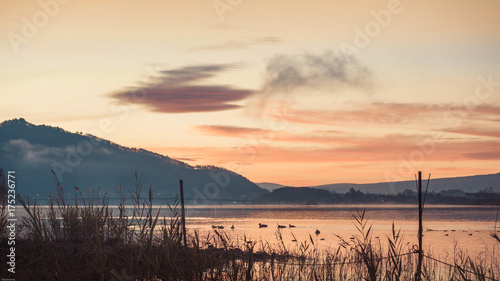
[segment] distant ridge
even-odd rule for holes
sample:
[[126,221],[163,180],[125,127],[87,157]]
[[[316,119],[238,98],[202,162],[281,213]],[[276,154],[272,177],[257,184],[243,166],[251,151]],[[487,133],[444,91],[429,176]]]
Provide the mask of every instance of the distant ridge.
[[125,147],[95,136],[69,132],[61,128],[42,125],[34,125],[22,118],[0,122],[0,168],[16,171],[19,194],[32,197],[47,198],[49,192],[54,192],[55,177],[51,174],[51,170],[55,171],[68,193],[74,193],[74,186],[81,188],[95,188],[100,187],[104,190],[109,190],[111,197],[116,196],[119,187],[132,187],[131,179],[136,172],[142,177],[144,191],[150,188],[157,198],[168,198],[176,196],[179,189],[179,180],[183,178],[186,198],[196,199],[197,203],[208,203],[207,199],[214,200],[252,200],[267,192],[241,175],[225,169],[213,166],[194,166],[147,150]]
[[[486,191],[500,193],[500,173],[492,174],[457,177],[441,178],[433,179],[432,176],[429,186],[429,192],[435,191],[438,192],[448,190],[461,190],[465,192],[471,192]],[[337,193],[346,193],[352,188],[364,193],[381,194],[396,194],[402,192],[407,189],[411,190],[415,190],[415,180],[408,180],[410,181],[385,182],[361,184],[349,183],[341,183],[311,186],[303,186],[311,188],[322,189]],[[267,182],[257,183],[260,187],[271,191],[283,187],[288,187],[290,186]],[[428,179],[424,179],[425,185]]]
[[[477,192],[483,190],[488,190],[492,192],[500,193],[500,173],[492,174],[458,177],[444,178],[431,179],[429,186],[429,191],[435,191],[437,192],[445,190],[462,190],[466,192]],[[395,194],[403,191],[407,189],[411,190],[415,190],[415,180],[410,180],[408,181],[386,182],[362,184],[344,183],[332,184],[313,186],[315,188],[323,189],[339,193],[343,193],[347,192],[352,188],[366,193],[383,194]],[[426,184],[426,178],[424,182]]]
[[264,182],[260,183],[256,183],[258,186],[262,188],[267,190],[272,191],[278,188],[285,186],[285,185],[278,184],[274,183],[267,182]]

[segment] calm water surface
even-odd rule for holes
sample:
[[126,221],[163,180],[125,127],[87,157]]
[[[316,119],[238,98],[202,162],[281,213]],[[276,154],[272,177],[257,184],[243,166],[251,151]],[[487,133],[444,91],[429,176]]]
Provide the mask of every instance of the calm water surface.
[[[292,249],[311,237],[319,249],[337,249],[339,241],[338,235],[347,241],[358,233],[355,226],[353,216],[357,210],[366,210],[366,216],[369,220],[367,224],[372,225],[373,238],[384,246],[387,244],[387,235],[391,235],[393,222],[398,230],[399,228],[404,241],[411,246],[417,244],[418,216],[417,206],[411,205],[319,205],[314,206],[298,205],[249,205],[197,206],[187,205],[186,226],[190,234],[196,231],[202,235],[214,234],[212,225],[224,226],[224,231],[230,238],[240,240],[244,237],[250,240],[273,245],[277,245],[278,241],[276,237],[278,224],[288,226],[280,231],[287,248]],[[431,252],[435,256],[449,261],[456,248],[467,251],[470,256],[475,257],[485,253],[500,257],[500,244],[490,236],[494,231],[495,223],[498,207],[490,206],[426,205],[424,210],[423,217],[424,234],[423,241],[425,252]],[[160,216],[170,216],[171,212],[163,205]],[[16,214],[20,217],[26,215],[24,210],[18,209]],[[259,228],[259,223],[267,224],[268,228]],[[497,232],[500,233],[500,222],[498,222]],[[316,230],[320,231],[319,235],[314,234]],[[289,224],[296,226],[289,229]],[[233,224],[235,229],[230,229]]]
[[[385,245],[392,230],[392,223],[400,230],[404,240],[410,245],[417,244],[418,216],[418,210],[416,206],[402,205],[325,205],[315,206],[293,205],[233,205],[229,206],[187,206],[187,217],[186,222],[188,230],[195,230],[204,235],[212,231],[212,225],[224,225],[224,231],[232,238],[241,239],[245,236],[250,240],[265,241],[271,244],[277,244],[276,232],[278,224],[288,226],[280,231],[287,247],[296,247],[301,241],[310,240],[310,235],[320,248],[337,248],[339,243],[338,235],[348,241],[354,234],[358,233],[354,224],[353,215],[358,210],[366,210],[366,215],[372,228],[374,239]],[[424,249],[431,252],[437,257],[445,258],[449,255],[453,255],[455,247],[466,251],[472,256],[477,256],[486,251],[490,253],[498,252],[500,244],[493,239],[490,235],[494,230],[496,216],[498,207],[490,206],[464,206],[426,205],[423,216],[424,236]],[[268,224],[268,228],[259,228],[258,223]],[[320,231],[320,235],[315,234],[316,228]],[[289,229],[289,224],[296,226]],[[298,242],[293,242],[294,236]],[[233,224],[235,229],[230,229]]]

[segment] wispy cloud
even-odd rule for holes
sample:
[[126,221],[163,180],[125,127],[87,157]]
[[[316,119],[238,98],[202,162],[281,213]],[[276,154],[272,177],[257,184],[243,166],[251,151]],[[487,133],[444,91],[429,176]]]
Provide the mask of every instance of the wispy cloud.
[[198,132],[202,134],[215,136],[234,137],[248,137],[263,133],[269,133],[273,131],[257,128],[252,128],[235,126],[217,125],[200,125],[193,128],[193,129]]
[[289,94],[299,90],[317,90],[329,93],[335,92],[344,87],[368,87],[372,85],[372,74],[370,69],[362,64],[355,57],[347,57],[330,50],[317,54],[306,52],[298,54],[278,54],[269,59],[264,74],[264,81],[262,91],[264,96],[268,96],[278,94]]
[[278,37],[267,36],[269,37],[260,37],[246,38],[234,40],[229,40],[219,44],[203,45],[191,48],[187,51],[195,52],[193,51],[223,51],[248,48],[255,45],[270,44],[275,44],[280,43],[284,40]]
[[449,132],[459,134],[469,135],[482,137],[486,137],[499,138],[500,140],[500,130],[497,128],[491,128],[487,130],[480,128],[476,128],[463,126],[461,127],[453,128],[449,129],[445,129],[442,131]]
[[171,158],[175,159],[179,161],[188,162],[193,162],[197,161],[197,159],[184,157],[173,157]]
[[318,144],[351,143],[360,137],[360,136],[339,131],[328,130],[320,131],[313,131],[303,134],[293,134],[283,131],[271,130],[256,128],[220,125],[200,125],[193,127],[194,131],[206,135],[221,137],[246,138],[251,139],[263,138],[267,141],[274,141],[298,143],[314,143]]
[[11,160],[17,161],[22,159],[23,162],[29,164],[45,164],[50,163],[53,159],[58,158],[62,158],[69,152],[77,148],[73,146],[62,147],[64,148],[48,147],[43,145],[37,144],[33,144],[23,139],[16,139],[10,141],[4,145],[2,149],[9,155],[15,158]]
[[379,124],[386,125],[416,123],[425,123],[429,125],[442,125],[445,123],[459,123],[467,121],[497,121],[500,117],[500,105],[481,105],[470,107],[453,104],[432,104],[410,103],[362,103],[346,105],[345,109],[325,110],[309,110],[288,108],[286,116],[279,116],[289,122],[312,124],[364,124],[373,125]]
[[237,65],[223,64],[217,65],[200,65],[183,67],[178,69],[161,71],[155,81],[151,83],[133,88],[127,88],[113,93],[109,96],[120,101],[144,105],[156,112],[173,113],[206,112],[227,110],[242,107],[234,103],[246,98],[254,93],[252,90],[244,89],[238,89],[228,85],[221,85],[199,84],[203,80],[214,77],[223,72],[237,68]]
[[[500,151],[496,150],[490,150],[492,151],[473,152],[464,154],[470,159],[479,160],[500,160]],[[500,143],[497,143],[497,148],[499,144],[500,146]]]
[[[402,159],[406,159],[412,151],[422,151],[419,145],[423,136],[411,136],[400,134],[392,134],[384,136],[369,138],[355,138],[349,143],[333,143],[329,146],[318,146],[314,145],[306,146],[290,145],[292,146],[275,145],[267,143],[233,147],[177,147],[151,148],[157,151],[168,151],[182,157],[182,155],[203,155],[203,161],[215,163],[252,163],[256,164],[263,163],[296,163],[300,164],[307,163],[362,163],[366,164],[371,163],[381,164],[386,163],[397,166]],[[499,160],[500,155],[497,151],[500,145],[500,141],[494,140],[447,140],[429,144],[436,147],[431,154],[425,154],[424,163],[459,161],[468,161]]]

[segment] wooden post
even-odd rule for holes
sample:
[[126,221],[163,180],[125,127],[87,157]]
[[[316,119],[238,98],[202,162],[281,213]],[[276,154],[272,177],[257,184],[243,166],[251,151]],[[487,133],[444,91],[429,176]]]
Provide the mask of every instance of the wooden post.
[[187,243],[186,240],[187,240],[186,236],[185,217],[185,208],[184,197],[183,184],[183,180],[180,180],[180,188],[181,206],[181,214],[182,230],[184,246],[187,247]]
[[423,251],[422,246],[422,229],[423,231],[422,220],[423,209],[422,200],[422,180],[421,171],[419,171],[418,174],[418,196],[419,214],[419,218],[418,239],[418,253],[419,257],[418,258],[417,273],[416,280],[421,280],[422,270]]

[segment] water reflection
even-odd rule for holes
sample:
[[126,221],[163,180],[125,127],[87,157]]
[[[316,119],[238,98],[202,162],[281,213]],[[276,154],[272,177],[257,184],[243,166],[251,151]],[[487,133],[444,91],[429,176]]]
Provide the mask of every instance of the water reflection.
[[[279,224],[287,227],[280,229],[282,237],[288,246],[292,247],[301,241],[314,239],[319,247],[328,248],[338,247],[339,240],[337,235],[347,240],[351,238],[357,231],[353,223],[353,215],[356,211],[365,209],[370,223],[373,227],[374,234],[372,238],[380,240],[380,244],[385,244],[392,230],[392,222],[400,229],[405,240],[410,246],[417,243],[418,212],[416,205],[336,205],[332,206],[276,205],[267,206],[232,205],[230,206],[188,206],[187,219],[188,229],[195,230],[203,234],[212,231],[211,226],[216,225],[227,226],[225,232],[232,238],[237,239],[244,236],[257,240],[272,243],[276,240],[276,233]],[[478,255],[486,250],[491,251],[494,247],[498,248],[498,243],[490,235],[493,231],[498,206],[457,206],[433,205],[424,207],[424,244],[427,251],[431,251],[438,256],[446,256],[453,253],[456,246],[474,256]],[[259,228],[259,223],[268,225],[268,228]],[[319,235],[314,234],[316,230],[320,231]],[[233,224],[235,229],[229,229]],[[290,228],[290,224],[296,227]]]

